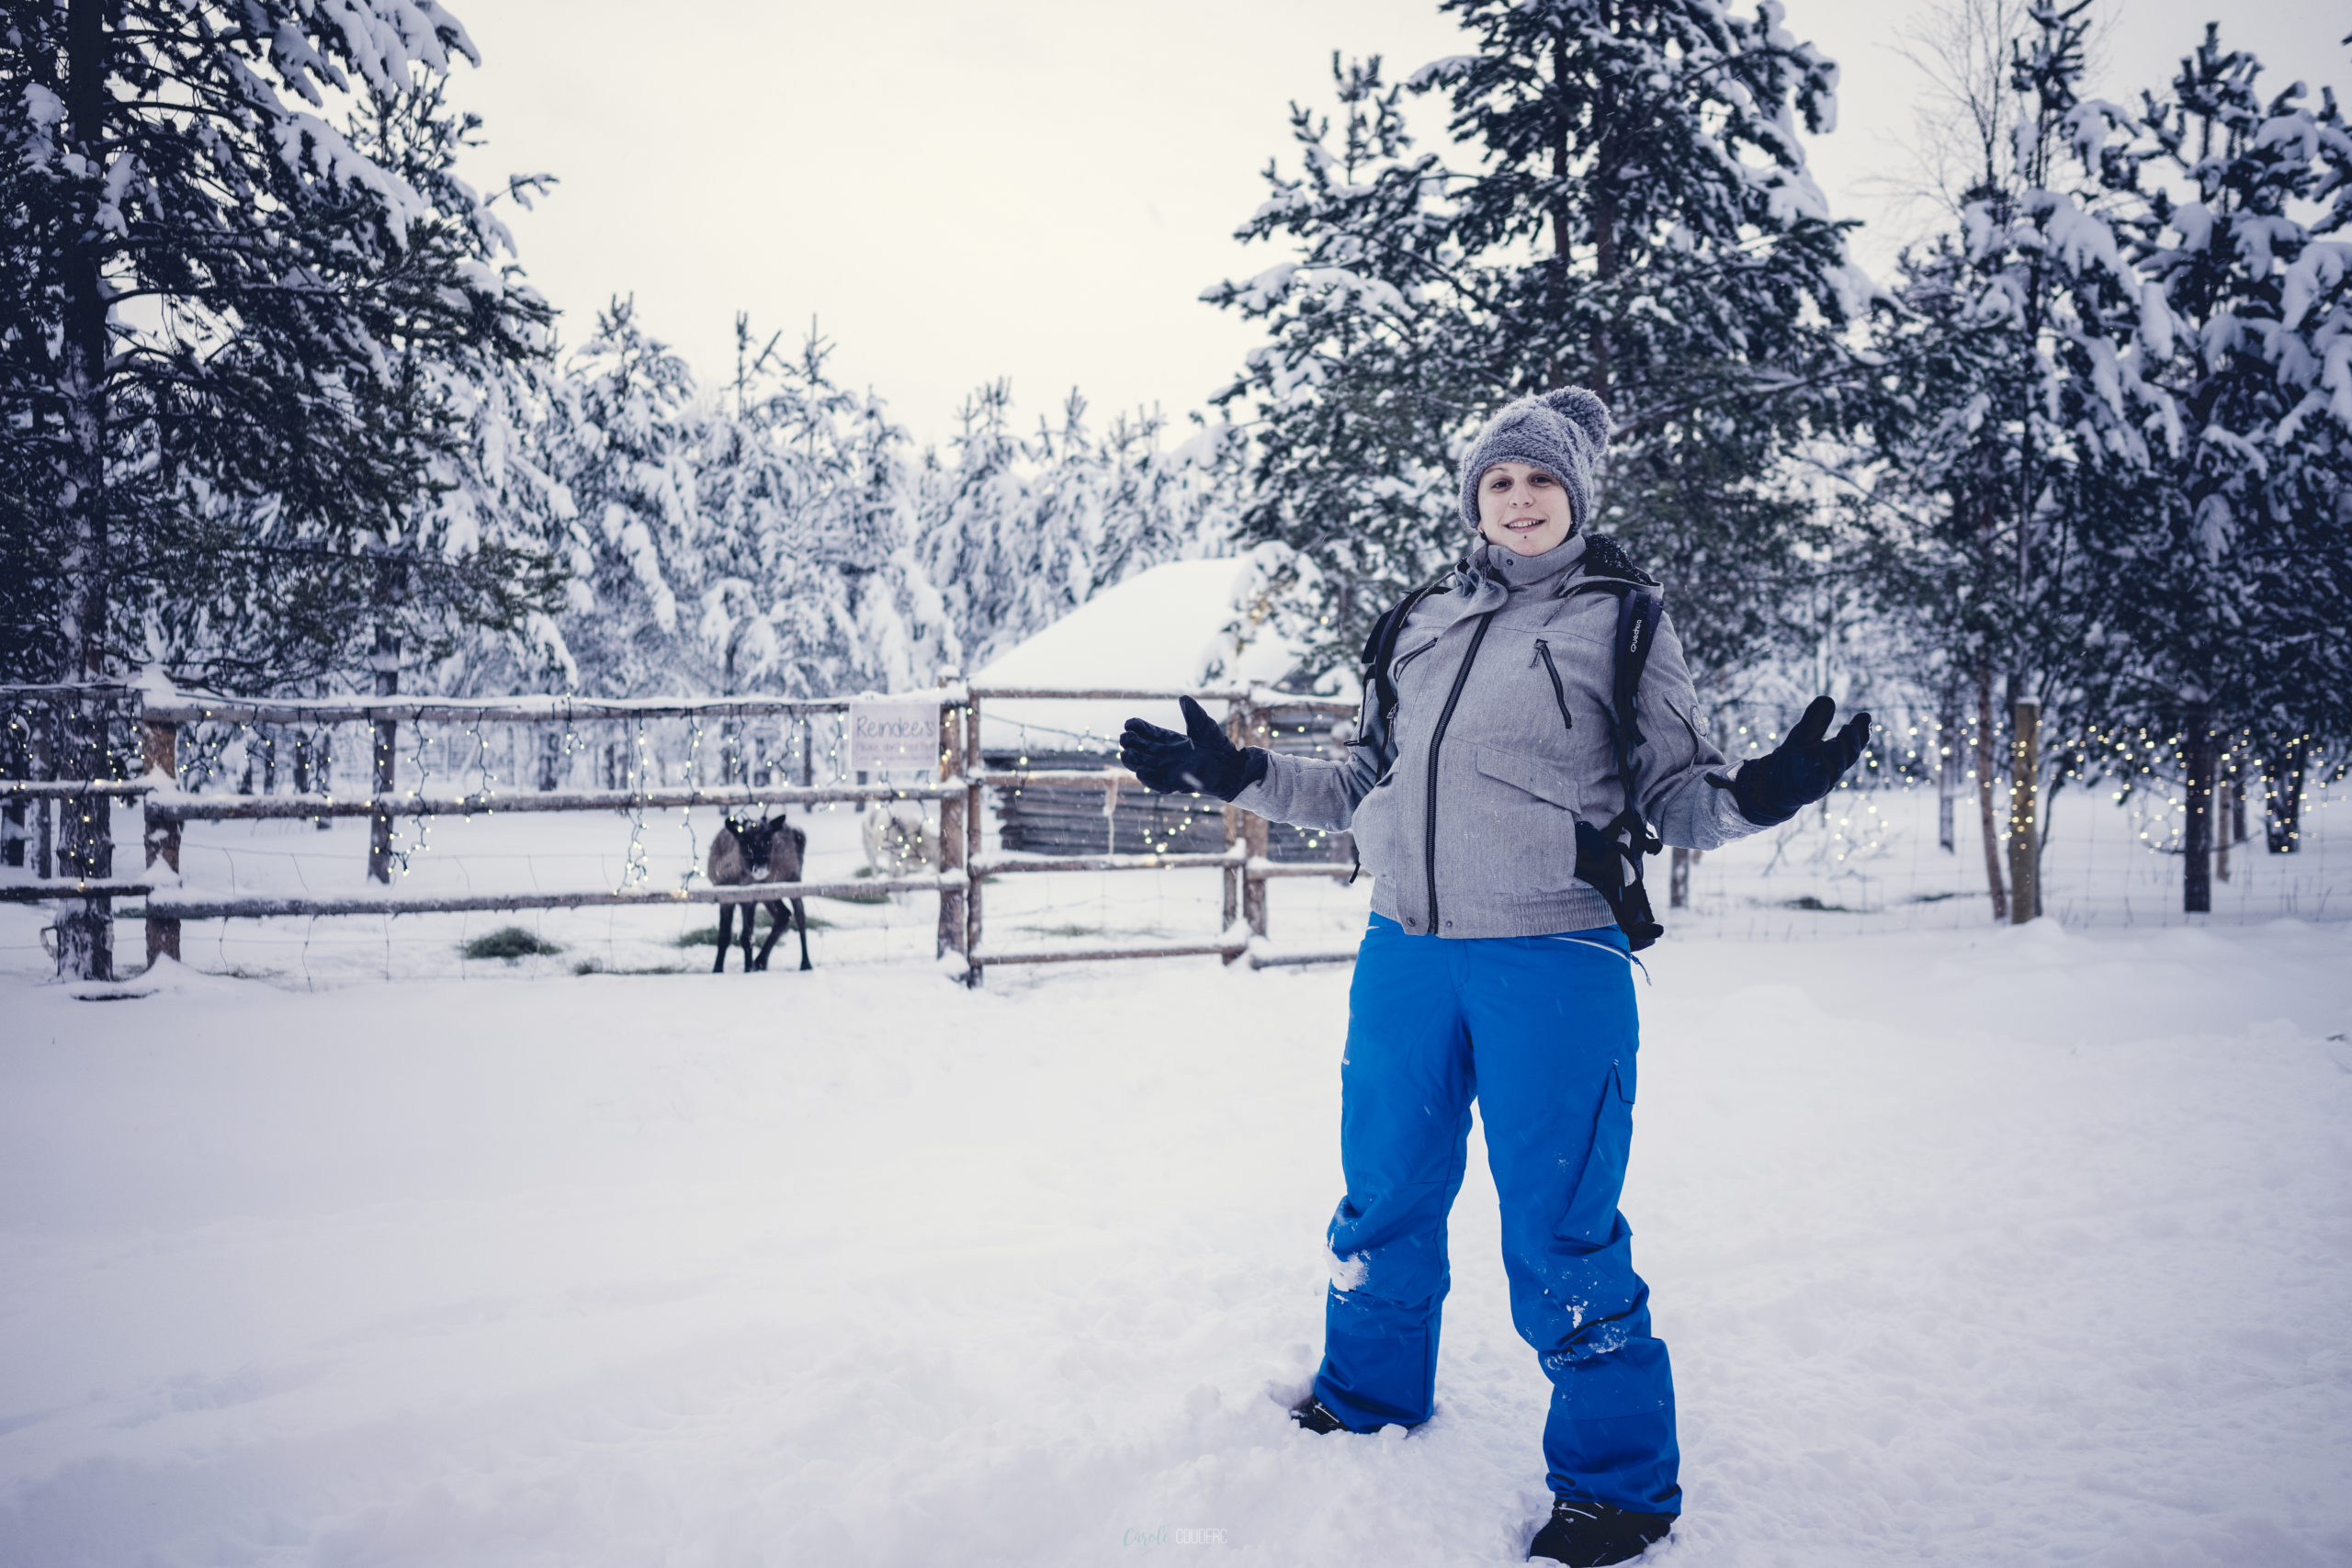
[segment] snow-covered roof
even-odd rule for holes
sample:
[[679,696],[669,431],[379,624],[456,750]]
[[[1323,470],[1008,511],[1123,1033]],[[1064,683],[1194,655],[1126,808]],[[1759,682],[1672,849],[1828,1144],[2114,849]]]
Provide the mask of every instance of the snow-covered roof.
[[[1212,684],[1222,687],[1271,683],[1293,670],[1301,653],[1265,621],[1264,573],[1254,557],[1171,562],[1152,568],[1103,592],[971,675],[974,685],[1161,689]],[[1182,728],[1174,702],[1153,703],[1010,699],[982,702],[982,750],[1057,752],[1112,750],[1125,719],[1132,715],[1171,728]]]

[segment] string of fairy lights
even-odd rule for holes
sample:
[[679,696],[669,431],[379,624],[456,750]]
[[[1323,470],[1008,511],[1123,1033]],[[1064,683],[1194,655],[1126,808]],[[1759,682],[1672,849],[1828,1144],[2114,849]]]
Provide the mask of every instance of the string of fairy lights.
[[[462,863],[479,840],[440,843],[428,806],[435,784],[458,785],[469,817],[501,815],[513,790],[563,787],[587,770],[635,797],[669,784],[851,782],[842,716],[722,723],[698,716],[584,719],[566,706],[542,724],[442,720],[408,724],[398,752],[392,864],[401,881],[444,858]],[[2196,760],[2204,778],[2192,794],[2188,737],[2182,731],[2134,726],[2045,732],[2035,807],[2044,829],[2062,792],[2126,811],[2130,841],[2153,853],[2177,856],[2188,845],[2192,805],[2263,820],[2290,849],[2324,801],[2318,794],[2352,773],[2352,756],[2325,751],[2312,735],[2264,735],[2244,727],[2211,736]],[[1973,836],[1981,797],[1988,793],[1995,821],[2015,824],[2007,715],[1998,716],[1982,749],[1974,715],[1946,727],[1931,716],[1896,706],[1853,772],[1792,836],[1788,853],[1833,869],[1885,857],[1918,830],[1910,792],[1940,789],[1955,800]],[[338,777],[364,787],[373,758],[365,723],[266,725],[209,716],[179,728],[178,784],[189,791],[334,795]],[[1222,807],[1192,795],[1139,799],[1132,790],[1112,799],[1091,850],[1168,854],[1222,845]],[[691,807],[676,807],[683,866],[657,849],[659,814],[637,804],[625,810],[616,886],[644,889],[674,874],[682,890],[703,879],[703,839]],[[876,876],[931,870],[939,853],[935,803],[888,802],[872,807],[898,823],[865,836]],[[1015,766],[1069,766],[1081,753],[1100,767],[1115,757],[1114,738],[1008,722]],[[36,776],[51,721],[35,704],[0,705],[0,776]],[[1717,710],[1712,728],[1735,760],[1769,750],[1784,738],[1792,712],[1759,706]],[[12,813],[10,864],[34,870],[36,808],[60,843],[70,812],[88,829],[99,807],[79,799]],[[130,778],[143,768],[133,699],[104,724],[102,750],[112,776]],[[1285,750],[1344,740],[1344,724],[1286,716],[1271,730]],[[136,833],[116,846],[117,865],[138,866]],[[1329,834],[1307,834],[1308,855],[1328,856]],[[2213,825],[2205,842],[2225,852],[2229,836]],[[1990,753],[1991,790],[1981,788],[1980,761]],[[824,812],[861,809],[849,803],[826,803]]]

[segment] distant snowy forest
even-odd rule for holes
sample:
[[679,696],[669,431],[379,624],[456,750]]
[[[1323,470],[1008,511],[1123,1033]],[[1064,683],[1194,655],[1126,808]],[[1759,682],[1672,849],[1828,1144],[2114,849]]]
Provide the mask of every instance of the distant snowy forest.
[[[1618,418],[1600,524],[1662,579],[1706,695],[1716,705],[1899,692],[1971,734],[1987,814],[2018,704],[2039,704],[2044,771],[2183,780],[2190,796],[2259,769],[2290,849],[2303,777],[2352,739],[2352,143],[2334,92],[2273,81],[2216,33],[2185,39],[2178,73],[2128,99],[2085,96],[2088,6],[1948,0],[1909,45],[1934,82],[1920,231],[1891,276],[1864,276],[1807,165],[1801,133],[1835,128],[1837,71],[1769,1],[1445,0],[1463,50],[1405,75],[1335,55],[1332,102],[1294,107],[1295,145],[1239,232],[1281,259],[1204,297],[1263,326],[1263,343],[1197,413],[1017,411],[1003,385],[976,390],[944,448],[918,451],[879,395],[837,384],[822,341],[739,321],[736,363],[701,379],[623,299],[591,321],[562,321],[530,285],[500,214],[545,182],[472,189],[455,168],[485,131],[449,96],[473,45],[435,0],[32,0],[10,6],[0,48],[1,668],[16,682],[166,679],[244,694],[364,691],[826,692],[914,686],[980,662],[1141,567],[1179,557],[1259,550],[1311,682],[1343,686],[1370,617],[1462,551],[1453,463],[1480,423],[1510,397],[1569,381],[1594,387]],[[1442,154],[1415,140],[1415,113],[1448,131]]]

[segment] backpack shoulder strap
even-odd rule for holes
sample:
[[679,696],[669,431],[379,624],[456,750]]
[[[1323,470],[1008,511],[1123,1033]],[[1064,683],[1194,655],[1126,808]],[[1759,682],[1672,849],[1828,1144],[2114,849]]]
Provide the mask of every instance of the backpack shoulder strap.
[[1383,725],[1394,712],[1399,699],[1390,673],[1398,640],[1410,614],[1420,602],[1447,584],[1456,569],[1448,568],[1391,605],[1374,622],[1363,649],[1364,688],[1374,696],[1376,715]]
[[1657,630],[1663,609],[1657,596],[1635,588],[1620,597],[1612,657],[1612,687],[1618,723],[1621,770],[1627,764],[1633,748],[1643,742],[1638,728],[1638,689]]
[[1638,728],[1638,689],[1663,612],[1661,600],[1632,579],[1605,573],[1592,573],[1577,586],[1587,591],[1613,593],[1619,601],[1612,648],[1612,711],[1618,763],[1627,794],[1629,810],[1633,803],[1632,752],[1644,740]]
[[1626,581],[1602,584],[1621,591],[1612,649],[1612,715],[1616,759],[1625,803],[1620,814],[1601,829],[1581,821],[1577,826],[1578,847],[1577,875],[1601,892],[1634,953],[1645,949],[1664,933],[1653,915],[1645,887],[1644,857],[1657,852],[1664,845],[1648,826],[1640,807],[1633,763],[1634,750],[1640,744],[1637,706],[1640,681],[1658,630],[1662,609],[1658,597]]

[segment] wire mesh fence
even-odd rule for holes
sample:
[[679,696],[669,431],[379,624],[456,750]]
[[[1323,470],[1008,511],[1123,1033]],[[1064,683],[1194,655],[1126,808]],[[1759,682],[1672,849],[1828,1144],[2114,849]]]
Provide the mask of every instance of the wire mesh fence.
[[[390,893],[451,896],[690,886],[727,812],[699,805],[537,814],[514,808],[528,795],[601,790],[635,795],[728,785],[847,785],[871,782],[850,769],[844,714],[578,713],[535,721],[462,716],[403,723],[390,761],[391,795],[468,808],[391,814]],[[2181,736],[2103,736],[2052,756],[2041,790],[2043,911],[2063,925],[2087,929],[2352,917],[2352,867],[2338,842],[2344,763],[2301,750],[2291,779],[2252,736],[2223,737],[2212,913],[2181,913]],[[1788,824],[1690,861],[1685,907],[1663,911],[1671,937],[1788,940],[1848,931],[1966,931],[1991,924],[1982,822],[2007,820],[2006,781],[1980,792],[1975,733],[1928,710],[1880,705],[1877,739],[1845,786]],[[707,969],[716,944],[716,909],[701,906],[191,921],[184,958],[198,967],[303,985],[366,978]],[[180,726],[174,784],[194,797],[285,802],[295,814],[260,821],[188,821],[181,827],[179,883],[228,895],[325,897],[368,889],[369,818],[300,815],[300,802],[364,802],[374,791],[377,730],[362,717],[275,721],[201,715]],[[1180,942],[1230,922],[1218,877],[1196,869],[1146,873],[1054,872],[991,884],[990,928],[1007,944]],[[144,772],[138,693],[24,688],[0,693],[0,778],[55,782],[71,744],[101,779],[135,780]],[[815,802],[786,808],[808,839],[807,876],[849,886],[929,865],[937,849],[939,802]],[[935,896],[878,889],[808,900],[818,965],[929,961],[936,953]],[[68,811],[106,814],[119,881],[141,873],[142,811],[137,801],[79,797],[0,801],[0,887],[70,874],[60,857]],[[1371,886],[1315,875],[1266,884],[1263,892],[1284,943],[1343,947],[1360,931]],[[47,910],[0,908],[0,966],[48,972]],[[1736,758],[1770,749],[1796,713],[1756,705],[1718,712],[1713,727]],[[1346,721],[1295,715],[1283,749],[1331,752],[1346,741]],[[997,792],[982,821],[982,853],[1002,854],[1006,792]],[[125,897],[116,906],[134,967],[142,904]],[[1109,735],[1083,734],[1084,756],[1107,762]],[[1105,801],[1112,818],[1131,807],[1124,791]]]

